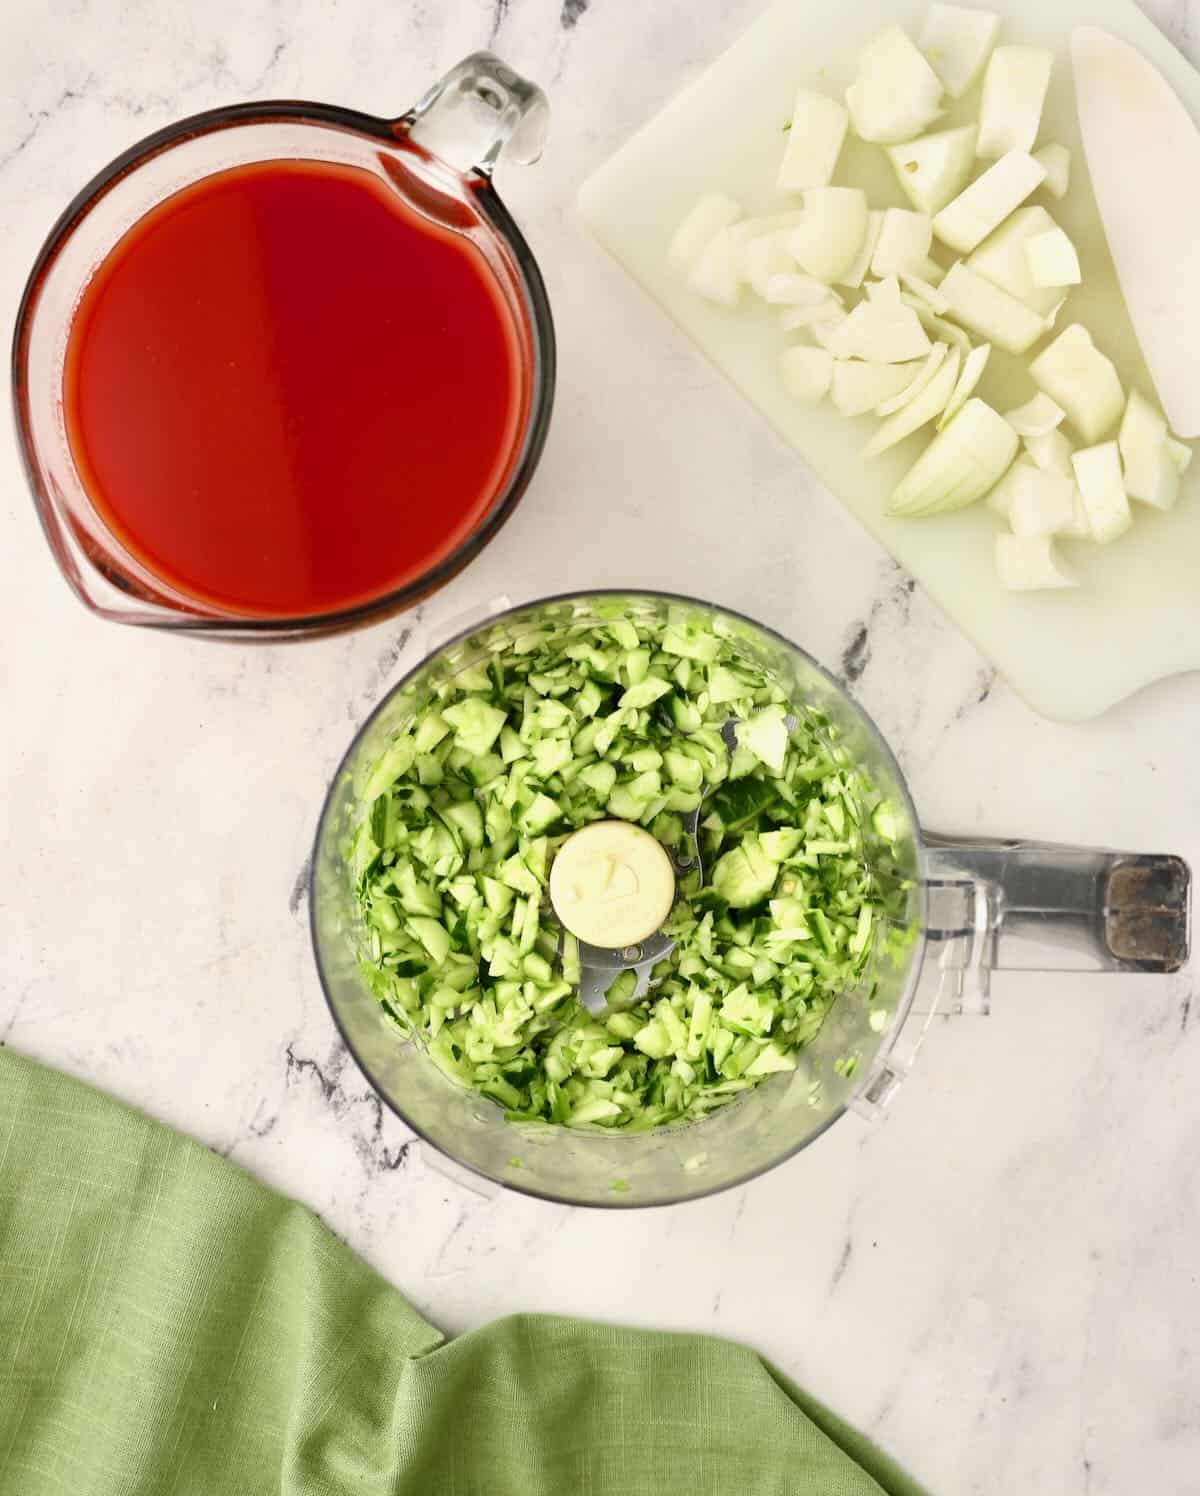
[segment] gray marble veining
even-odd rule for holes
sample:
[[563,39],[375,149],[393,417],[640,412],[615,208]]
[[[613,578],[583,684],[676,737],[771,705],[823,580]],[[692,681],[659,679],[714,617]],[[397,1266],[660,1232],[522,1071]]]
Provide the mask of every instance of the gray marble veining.
[[[16,0],[0,16],[0,301],[10,324],[27,268],[49,223],[87,176],[135,138],[179,115],[246,96],[313,96],[395,114],[462,53],[490,44],[552,93],[554,132],[540,166],[504,169],[501,188],[538,254],[554,300],[562,356],[556,416],[543,463],[523,507],[490,550],[417,618],[294,649],[234,650],[114,628],[87,617],[52,571],[6,429],[0,437],[1,638],[0,1041],[88,1079],[192,1134],[313,1207],[437,1323],[454,1332],[510,1310],[542,1308],[747,1340],[889,1448],[937,1493],[1182,1494],[1200,1489],[1200,1300],[1195,1245],[1200,1236],[1200,1014],[1191,979],[998,979],[992,1017],[939,1024],[882,1124],[846,1120],[797,1160],[742,1190],[666,1212],[594,1214],[465,1190],[382,1108],[338,1042],[317,987],[306,940],[305,861],[322,790],[354,726],[415,655],[423,630],[504,592],[517,599],[568,586],[658,584],[720,599],[774,624],[842,672],[895,745],[923,812],[935,826],[1180,851],[1200,867],[1200,676],[1165,682],[1085,728],[1037,720],[588,240],[572,214],[575,184],[752,19],[757,1],[471,0],[327,6],[315,0],[81,0],[53,7]],[[1146,6],[1178,46],[1200,58],[1195,0]]]

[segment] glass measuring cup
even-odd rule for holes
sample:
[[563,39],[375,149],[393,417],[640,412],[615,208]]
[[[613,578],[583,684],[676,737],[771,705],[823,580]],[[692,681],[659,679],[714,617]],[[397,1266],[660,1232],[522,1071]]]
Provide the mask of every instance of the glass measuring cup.
[[[664,593],[603,593],[552,598],[500,612],[429,654],[385,699],[356,736],[334,778],[319,821],[312,867],[310,914],[318,970],[332,1014],[350,1050],[381,1097],[409,1126],[451,1159],[494,1183],[560,1202],[614,1207],[671,1204],[744,1182],[810,1144],[848,1109],[876,1115],[907,1072],[934,1011],[986,1010],[992,970],[1170,972],[1187,961],[1191,874],[1179,858],[1055,846],[1035,842],[953,839],[923,830],[894,755],[868,716],[811,656],[772,630],[725,609]],[[341,845],[359,813],[354,786],[446,677],[504,652],[529,630],[567,630],[614,615],[658,621],[672,605],[690,609],[698,626],[720,629],[748,661],[769,671],[799,711],[808,705],[826,714],[847,748],[895,809],[900,829],[896,844],[868,854],[900,927],[915,926],[916,936],[899,962],[881,959],[884,929],[876,928],[876,955],[862,981],[878,984],[869,1006],[862,988],[842,992],[793,1074],[772,1077],[737,1103],[699,1121],[632,1136],[557,1127],[526,1128],[506,1122],[498,1105],[451,1082],[394,1024],[360,978],[356,904]]]
[[[59,568],[79,599],[94,612],[116,622],[234,637],[289,638],[354,626],[409,606],[449,580],[494,537],[525,491],[544,445],[553,398],[556,347],[549,305],[537,264],[491,182],[500,154],[528,163],[539,156],[548,112],[542,92],[487,52],[460,62],[412,108],[391,121],[328,105],[289,101],[231,106],[182,120],[148,137],[105,168],[71,203],[52,230],[30,274],[18,316],[12,355],[14,403],[19,443],[41,523]],[[202,600],[157,569],[102,516],[72,454],[64,412],[64,364],[73,319],[88,280],[130,228],[165,200],[215,174],[254,164],[297,161],[329,163],[367,171],[439,230],[462,236],[477,250],[516,331],[519,416],[502,473],[469,530],[416,575],[350,606],[269,614]]]

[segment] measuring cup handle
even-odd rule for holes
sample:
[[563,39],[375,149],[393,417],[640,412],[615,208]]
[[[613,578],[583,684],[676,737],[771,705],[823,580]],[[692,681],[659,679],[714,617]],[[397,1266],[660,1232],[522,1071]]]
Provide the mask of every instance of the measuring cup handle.
[[469,55],[449,70],[414,106],[395,122],[395,128],[462,172],[489,178],[502,152],[520,164],[531,164],[541,156],[547,130],[548,104],[540,87],[521,76],[490,52],[482,51]]
[[1012,840],[961,839],[923,831],[928,937],[940,951],[940,962],[957,987],[960,1005],[986,1009],[990,970],[1175,972],[1188,960],[1190,941],[1190,870],[1183,858],[1165,854],[1140,854]]

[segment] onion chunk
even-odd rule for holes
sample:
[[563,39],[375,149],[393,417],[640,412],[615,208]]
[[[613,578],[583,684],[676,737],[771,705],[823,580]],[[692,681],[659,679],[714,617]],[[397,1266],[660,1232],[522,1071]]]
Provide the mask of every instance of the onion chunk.
[[977,82],[992,51],[1000,25],[1000,16],[993,12],[935,2],[929,9],[919,39],[920,47],[951,97],[960,98]]
[[983,86],[977,154],[984,159],[997,159],[1012,151],[1031,152],[1036,140],[1053,63],[1053,53],[1043,48],[1023,46],[1000,46],[993,51],[988,63]]
[[687,286],[703,298],[728,307],[734,307],[739,299],[741,284],[738,268],[737,247],[730,228],[718,232],[709,242],[690,269],[687,279]]
[[868,212],[866,196],[860,189],[841,187],[821,187],[805,191],[803,219],[789,237],[788,246],[797,263],[817,279],[830,283],[838,279],[855,263],[868,227]]
[[837,413],[848,418],[864,414],[877,408],[909,387],[919,372],[919,366],[914,363],[884,364],[855,360],[836,360],[832,372],[831,398]]
[[1168,432],[1165,417],[1135,389],[1130,394],[1118,435],[1118,443],[1124,471],[1125,488],[1130,497],[1163,511],[1170,510],[1178,499],[1181,471],[1168,448]]
[[1005,417],[1019,436],[1026,437],[1042,436],[1058,427],[1065,418],[1065,411],[1044,393],[1039,393],[1024,405],[1006,412]]
[[928,256],[932,241],[932,224],[929,215],[902,209],[890,208],[885,211],[878,241],[872,258],[871,269],[876,276],[883,277],[916,271]]
[[1079,284],[1082,280],[1081,268],[1076,250],[1071,240],[1061,228],[1057,227],[1035,235],[1026,240],[1024,249],[1031,277],[1035,286],[1042,288],[1054,288]]
[[1062,431],[1056,428],[1043,433],[1024,437],[1024,445],[1030,459],[1040,468],[1073,477],[1072,457],[1075,449]]
[[883,422],[865,449],[865,456],[873,457],[889,449],[940,415],[956,384],[961,356],[956,348],[945,358],[940,367],[923,389]]
[[963,361],[957,382],[949,400],[939,419],[938,425],[939,431],[953,418],[975,391],[990,359],[991,345],[984,343],[971,349]]
[[1127,531],[1132,526],[1132,515],[1123,482],[1121,465],[1117,441],[1112,440],[1075,452],[1071,459],[1093,540],[1106,545]]
[[855,306],[837,329],[830,344],[831,351],[839,358],[857,358],[880,363],[899,363],[922,357],[929,352],[930,341],[913,310],[903,305],[865,301]]
[[900,186],[916,209],[931,216],[937,213],[962,191],[971,176],[979,127],[970,124],[922,136],[903,144],[888,146],[887,152]]
[[673,264],[682,268],[690,268],[717,234],[743,217],[743,209],[733,198],[719,192],[706,194],[699,199],[678,226],[669,246],[668,257]]
[[874,36],[859,56],[857,77],[846,93],[846,103],[855,132],[863,139],[885,144],[908,140],[921,133],[939,115],[942,85],[937,75],[902,28],[893,24]]
[[1069,531],[1074,524],[1076,485],[1073,479],[1026,464],[1014,465],[1015,478],[1012,493],[1009,517],[1012,530],[1018,536],[1050,535]]
[[1081,324],[1071,324],[1030,364],[1030,373],[1036,384],[1066,411],[1066,417],[1087,443],[1095,443],[1117,422],[1125,405],[1124,393],[1114,365],[1094,344],[1088,331]]
[[1014,212],[973,251],[967,261],[969,267],[1024,303],[1040,316],[1048,317],[1059,302],[1063,293],[1055,287],[1039,287],[1033,279],[1026,247],[1030,240],[1057,227],[1054,218],[1041,205],[1029,205]]
[[782,191],[800,191],[828,185],[832,179],[848,125],[848,112],[838,100],[802,87],[796,95],[784,154],[777,178],[777,186]]
[[1024,352],[1043,335],[1046,329],[1045,321],[1021,302],[973,271],[964,262],[958,262],[948,272],[939,289],[949,305],[951,314],[964,325],[1004,350],[1016,354]]
[[893,516],[916,517],[946,512],[967,506],[982,497],[1000,480],[1016,454],[1018,438],[1009,425],[989,404],[974,396],[930,443],[892,494],[887,512]]
[[970,253],[1039,186],[1045,177],[1045,169],[1024,151],[1012,150],[1003,156],[984,172],[933,218],[933,231],[937,237],[961,254]]

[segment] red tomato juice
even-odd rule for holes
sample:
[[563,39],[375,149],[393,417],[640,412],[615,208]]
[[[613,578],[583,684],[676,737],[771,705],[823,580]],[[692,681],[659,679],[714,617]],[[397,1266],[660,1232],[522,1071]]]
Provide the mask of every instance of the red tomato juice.
[[69,333],[64,374],[64,414],[72,455],[92,504],[113,535],[155,576],[192,599],[236,614],[283,617],[330,612],[365,603],[419,577],[449,555],[480,523],[512,473],[528,414],[523,330],[483,252],[470,239],[417,213],[390,184],[363,168],[314,161],[277,161],[225,170],[183,189],[136,222],[101,263],[83,293]]

